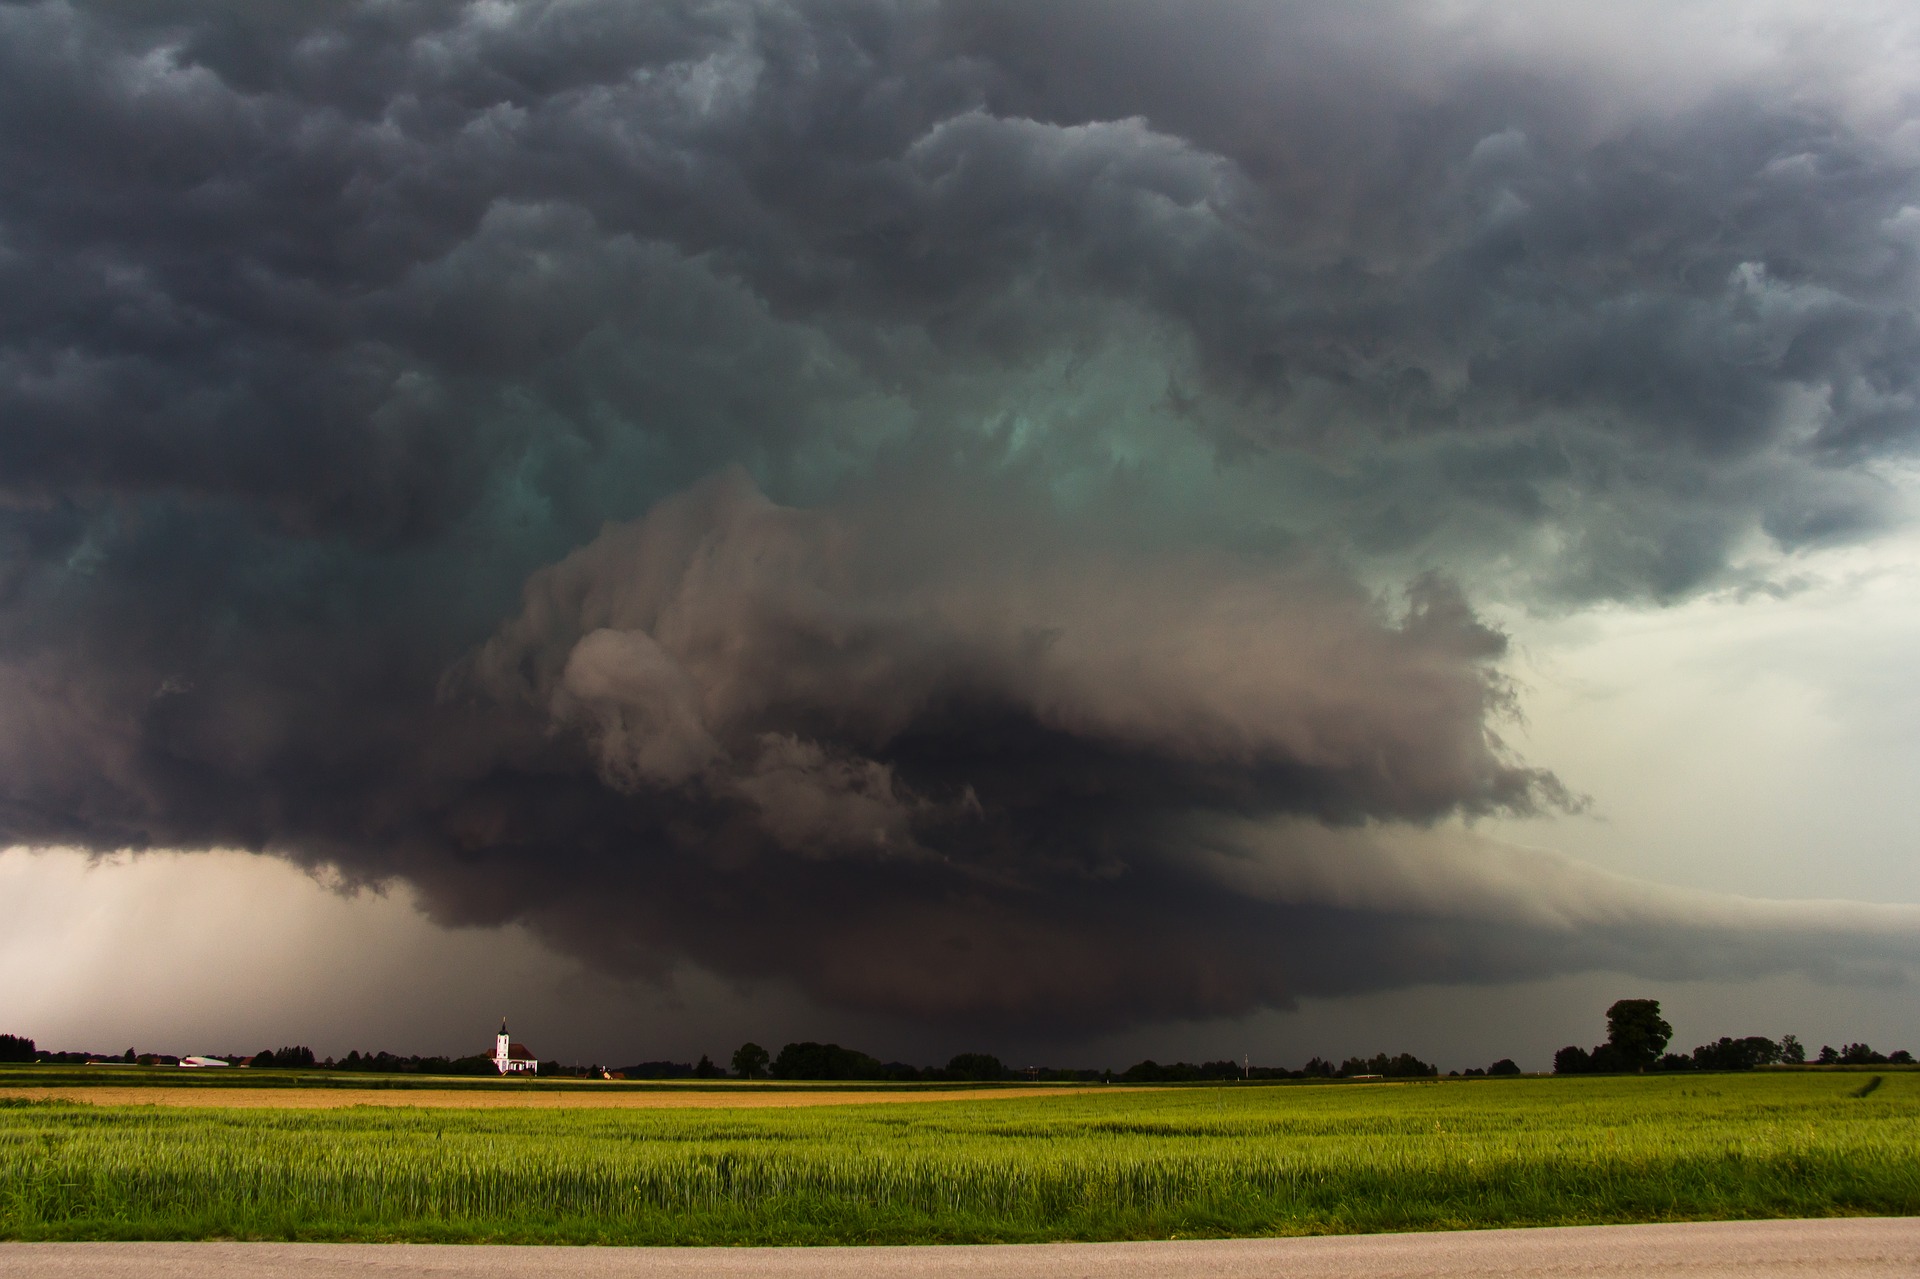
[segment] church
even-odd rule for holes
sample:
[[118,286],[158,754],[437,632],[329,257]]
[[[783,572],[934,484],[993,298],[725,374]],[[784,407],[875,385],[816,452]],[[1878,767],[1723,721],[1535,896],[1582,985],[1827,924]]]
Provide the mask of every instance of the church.
[[538,1063],[523,1045],[510,1040],[504,1017],[496,1039],[495,1064],[501,1075],[520,1073],[537,1074]]

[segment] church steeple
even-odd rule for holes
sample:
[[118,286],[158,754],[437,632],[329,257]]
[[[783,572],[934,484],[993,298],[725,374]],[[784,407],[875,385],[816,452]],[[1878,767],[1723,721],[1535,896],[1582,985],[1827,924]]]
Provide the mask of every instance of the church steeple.
[[537,1074],[537,1063],[525,1047],[511,1042],[505,1017],[503,1017],[497,1037],[494,1058],[495,1064],[500,1074]]

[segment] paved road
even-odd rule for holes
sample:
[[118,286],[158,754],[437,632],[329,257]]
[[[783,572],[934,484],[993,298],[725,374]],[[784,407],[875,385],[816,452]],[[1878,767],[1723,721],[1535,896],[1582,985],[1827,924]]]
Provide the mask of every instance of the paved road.
[[1263,1240],[896,1248],[696,1249],[207,1243],[0,1244],[0,1279],[412,1279],[616,1279],[1230,1279],[1424,1279],[1671,1276],[1681,1279],[1798,1279],[1802,1277],[1920,1277],[1920,1217],[1565,1228]]

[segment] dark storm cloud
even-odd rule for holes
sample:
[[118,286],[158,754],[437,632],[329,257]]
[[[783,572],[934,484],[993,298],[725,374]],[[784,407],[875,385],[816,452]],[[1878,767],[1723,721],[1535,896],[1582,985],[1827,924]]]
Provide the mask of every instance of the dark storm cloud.
[[[1298,994],[1619,964],[1662,973],[1790,966],[1897,963],[1893,931],[1643,896],[1516,854],[1498,893],[1428,823],[1571,802],[1501,747],[1503,649],[1446,574],[1544,602],[1678,597],[1739,578],[1735,551],[1858,538],[1892,517],[1879,466],[1913,444],[1920,201],[1911,139],[1864,116],[1814,71],[1702,72],[1698,92],[1653,94],[1603,58],[1566,61],[1401,6],[482,3],[0,4],[0,837],[94,847],[235,845],[415,883],[447,920],[528,920],[554,943],[623,971],[661,973],[681,958],[864,1007],[966,1018],[1118,1020],[1238,1011]],[[1455,895],[1353,897],[1311,868],[1337,863],[1366,883],[1453,882]],[[1359,586],[1385,572],[1413,579],[1399,606]],[[1196,480],[1176,460],[1198,443],[1215,469]]]

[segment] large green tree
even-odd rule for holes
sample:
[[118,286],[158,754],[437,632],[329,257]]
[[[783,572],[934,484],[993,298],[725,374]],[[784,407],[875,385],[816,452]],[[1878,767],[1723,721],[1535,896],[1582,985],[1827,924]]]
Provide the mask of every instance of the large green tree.
[[743,1079],[763,1078],[767,1076],[770,1057],[768,1051],[757,1044],[748,1041],[734,1052],[731,1062],[734,1073]]
[[1650,999],[1624,999],[1615,1002],[1607,1011],[1608,1047],[1614,1052],[1619,1069],[1645,1070],[1657,1061],[1671,1039],[1674,1029],[1662,1018],[1659,1001]]
[[1007,1072],[1003,1064],[996,1056],[982,1053],[962,1053],[952,1058],[946,1068],[947,1074],[953,1079],[978,1081],[999,1080],[1006,1077]]
[[769,1068],[774,1077],[783,1080],[867,1080],[888,1078],[888,1068],[868,1054],[834,1044],[807,1042],[785,1044]]

